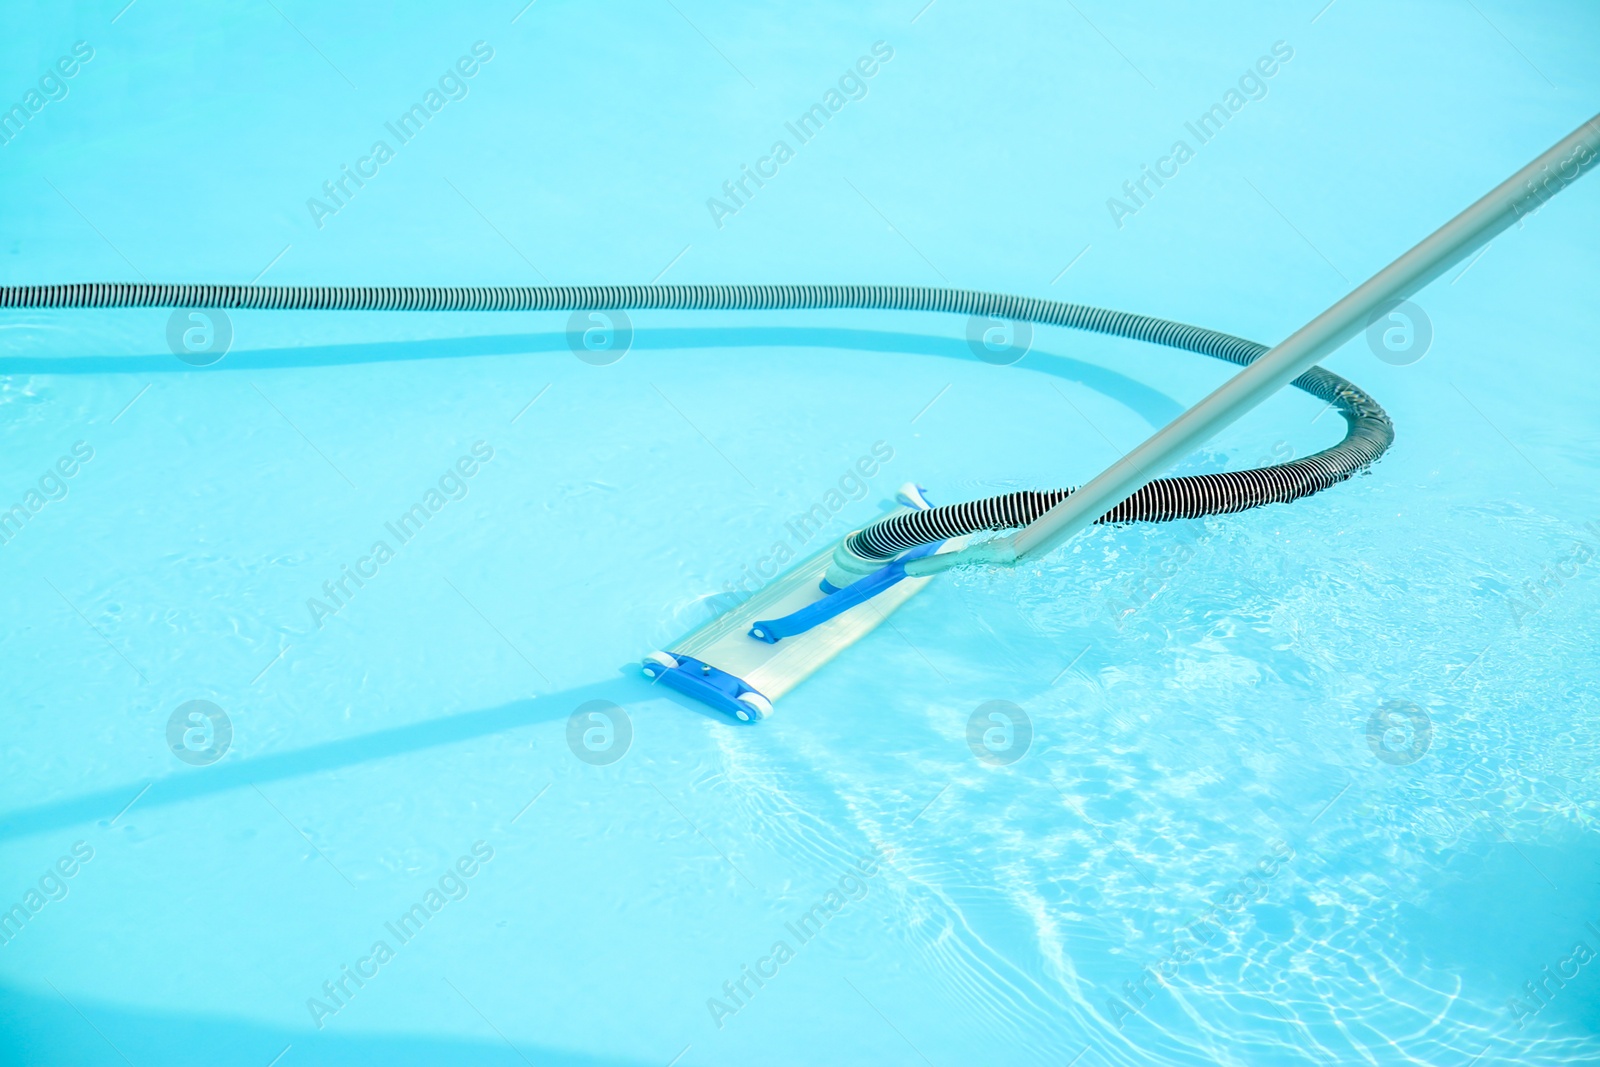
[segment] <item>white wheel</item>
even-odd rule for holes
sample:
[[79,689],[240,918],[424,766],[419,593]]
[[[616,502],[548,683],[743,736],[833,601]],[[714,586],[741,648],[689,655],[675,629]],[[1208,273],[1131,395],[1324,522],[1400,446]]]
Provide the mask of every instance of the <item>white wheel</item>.
[[644,659],[642,667],[644,674],[652,679],[657,678],[663,673],[678,666],[678,661],[669,654],[660,651],[648,654]]
[[750,692],[736,698],[737,703],[743,706],[743,710],[736,712],[742,721],[758,721],[769,717],[773,710],[771,703],[758,693]]

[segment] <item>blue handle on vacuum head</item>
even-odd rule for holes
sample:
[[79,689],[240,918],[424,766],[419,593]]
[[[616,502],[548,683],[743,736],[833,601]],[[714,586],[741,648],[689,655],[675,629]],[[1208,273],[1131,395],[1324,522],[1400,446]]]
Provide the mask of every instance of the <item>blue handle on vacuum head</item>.
[[750,636],[770,644],[784,638],[803,633],[888,589],[906,577],[905,566],[909,561],[935,553],[941,545],[931,544],[917,547],[889,564],[845,587],[831,592],[819,600],[786,616],[772,620],[759,620],[752,625]]

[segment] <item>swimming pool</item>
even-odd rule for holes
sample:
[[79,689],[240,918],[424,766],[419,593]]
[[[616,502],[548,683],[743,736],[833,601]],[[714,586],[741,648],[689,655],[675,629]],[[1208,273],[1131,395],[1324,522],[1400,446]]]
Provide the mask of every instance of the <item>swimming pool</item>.
[[[0,907],[21,906],[0,947],[8,1063],[542,1063],[1571,1063],[1600,1054],[1594,862],[1600,436],[1592,350],[1600,185],[1591,177],[1415,298],[1433,337],[1419,358],[1354,342],[1327,362],[1389,410],[1398,441],[1371,473],[1294,504],[1190,522],[1094,530],[1028,568],[947,573],[752,727],[648,685],[637,663],[797,557],[863,524],[908,480],[942,502],[1083,482],[1228,377],[1227,365],[1150,345],[1041,326],[1017,362],[976,359],[959,318],[928,313],[635,311],[628,331],[550,313],[239,312],[201,321],[163,311],[0,311],[1,504],[28,510],[2,545],[7,716]],[[230,15],[140,0],[23,19],[6,38],[0,101],[29,111],[1,146],[6,284],[99,280],[392,285],[839,282],[967,287],[1122,308],[1275,342],[1595,111],[1598,17],[1582,5],[1233,6],[1227,14],[1089,5],[1000,15],[950,3],[769,13],[678,3],[608,14],[549,3],[462,7],[424,20],[281,3]],[[1326,448],[1343,430],[1321,403],[1287,391],[1212,442],[1184,471],[1240,469]]]

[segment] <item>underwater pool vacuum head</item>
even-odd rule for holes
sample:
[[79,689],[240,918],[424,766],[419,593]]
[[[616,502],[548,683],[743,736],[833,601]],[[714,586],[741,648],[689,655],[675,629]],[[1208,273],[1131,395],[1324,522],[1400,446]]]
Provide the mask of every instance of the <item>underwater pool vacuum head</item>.
[[[663,650],[649,653],[642,665],[646,677],[744,721],[758,721],[772,714],[773,703],[870,632],[932,579],[906,576],[907,561],[965,547],[965,536],[914,549],[891,562],[861,560],[845,546],[858,531],[799,563],[744,601]],[[901,488],[895,504],[875,521],[932,509],[919,487],[909,482]]]

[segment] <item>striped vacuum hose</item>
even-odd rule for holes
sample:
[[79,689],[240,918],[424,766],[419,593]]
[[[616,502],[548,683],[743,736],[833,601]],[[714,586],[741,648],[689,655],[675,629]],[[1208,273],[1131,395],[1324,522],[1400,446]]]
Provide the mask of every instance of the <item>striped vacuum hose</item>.
[[[107,283],[0,287],[0,308],[86,308],[187,307],[199,309],[448,311],[699,310],[860,309],[946,312],[1073,328],[1159,344],[1247,365],[1268,350],[1267,346],[1212,330],[1147,316],[1035,298],[932,287],[826,285],[686,285],[506,287],[348,287]],[[1369,467],[1393,442],[1393,426],[1384,411],[1370,396],[1343,378],[1317,366],[1291,384],[1339,409],[1348,427],[1340,443],[1302,459],[1245,471],[1154,479],[1101,518],[1099,522],[1162,521],[1236,512],[1311,495]],[[911,548],[985,530],[1001,530],[1029,524],[1075,490],[1021,491],[892,517],[868,526],[850,537],[849,548],[866,559],[885,560]]]

